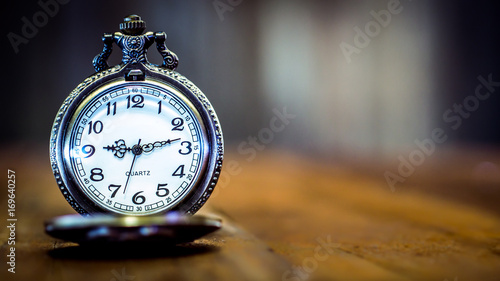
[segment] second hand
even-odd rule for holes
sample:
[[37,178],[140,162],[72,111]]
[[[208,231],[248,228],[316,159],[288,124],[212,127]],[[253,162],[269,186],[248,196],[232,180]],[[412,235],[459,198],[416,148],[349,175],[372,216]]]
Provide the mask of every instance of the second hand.
[[123,192],[123,194],[125,194],[130,177],[132,173],[132,171],[136,157],[142,153],[142,148],[140,145],[141,139],[139,139],[138,144],[133,146],[132,148],[132,152],[134,155],[134,156],[129,172],[125,186]]

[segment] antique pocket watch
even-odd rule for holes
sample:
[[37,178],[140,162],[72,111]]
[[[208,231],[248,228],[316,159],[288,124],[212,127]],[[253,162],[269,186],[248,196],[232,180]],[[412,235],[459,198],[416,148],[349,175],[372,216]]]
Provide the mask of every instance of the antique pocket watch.
[[[141,216],[162,215],[174,210],[177,214],[194,214],[202,207],[213,191],[220,174],[223,156],[223,136],[216,113],[205,95],[190,81],[175,71],[179,58],[165,46],[166,36],[164,32],[145,32],[145,23],[139,16],[130,15],[120,25],[121,32],[103,35],[104,49],[92,60],[96,73],[86,79],[73,90],[63,103],[54,121],[50,141],[50,158],[53,172],[61,192],[72,207],[82,215],[110,214],[120,216]],[[122,63],[109,67],[107,61],[112,51],[113,42],[122,49]],[[148,48],[154,44],[164,60],[161,66],[149,62],[146,55]]]

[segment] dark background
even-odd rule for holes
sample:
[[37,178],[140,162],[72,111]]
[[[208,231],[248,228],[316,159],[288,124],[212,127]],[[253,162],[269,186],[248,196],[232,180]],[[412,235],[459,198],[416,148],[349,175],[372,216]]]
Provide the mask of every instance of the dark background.
[[[127,14],[140,14],[146,22],[148,31],[165,31],[168,36],[166,45],[180,57],[179,70],[205,92],[218,112],[229,148],[236,147],[268,125],[274,109],[285,108],[296,116],[283,132],[276,133],[270,146],[330,156],[354,155],[371,156],[390,156],[413,147],[416,139],[428,138],[435,127],[444,128],[450,139],[443,145],[464,144],[468,146],[498,146],[500,142],[500,90],[494,93],[454,131],[442,118],[444,112],[474,92],[478,82],[477,77],[492,74],[495,81],[500,81],[500,22],[497,3],[493,1],[401,1],[402,13],[392,16],[391,22],[347,63],[339,46],[344,41],[352,45],[356,26],[362,28],[373,19],[369,12],[386,9],[389,1],[217,1],[234,6],[220,15],[214,5],[215,1],[84,1],[74,0],[60,7],[26,44],[20,44],[17,55],[6,35],[11,32],[22,36],[23,16],[33,23],[33,15],[42,10],[37,1],[10,1],[4,4],[2,51],[5,62],[1,70],[3,83],[1,94],[1,144],[47,144],[53,119],[64,98],[86,77],[94,73],[91,60],[102,48],[101,36],[105,32],[119,31],[118,25]],[[160,57],[152,47],[148,54],[151,62],[160,63]],[[118,64],[121,50],[115,46],[111,61]]]

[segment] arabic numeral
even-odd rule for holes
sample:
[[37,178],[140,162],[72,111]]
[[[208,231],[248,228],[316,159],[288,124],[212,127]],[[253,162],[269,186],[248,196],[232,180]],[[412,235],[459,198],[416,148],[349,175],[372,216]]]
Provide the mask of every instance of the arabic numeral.
[[127,109],[131,108],[129,107],[136,108],[143,108],[144,106],[144,97],[141,95],[135,95],[131,97],[130,95],[128,96],[127,97]]
[[92,145],[84,145],[81,150],[83,154],[87,155],[83,158],[88,158],[92,156],[95,152],[95,147]]
[[110,103],[112,102],[109,102],[105,105],[107,105],[107,115],[109,116],[110,114],[115,115],[116,113],[116,102]]
[[91,174],[90,179],[93,181],[102,181],[104,179],[103,170],[100,168],[94,168],[91,170]]
[[184,120],[181,118],[177,117],[172,120],[172,122],[171,122],[174,127],[173,126],[172,131],[182,131],[184,129],[183,124],[184,124]]
[[173,176],[179,176],[181,178],[185,175],[184,170],[184,165],[180,165],[174,172],[172,175]]
[[146,198],[142,195],[140,195],[140,194],[145,191],[140,191],[136,193],[135,193],[132,198],[132,202],[137,205],[139,205],[143,204],[146,200]]
[[[121,185],[110,184],[108,187],[108,189],[111,193],[112,191],[111,198],[114,198],[118,190],[120,189]],[[110,189],[115,188],[115,190],[113,191]]]
[[182,146],[186,145],[185,149],[187,150],[185,151],[182,150],[184,149],[179,149],[178,152],[182,155],[186,155],[191,153],[192,151],[191,145],[192,146],[191,142],[187,141],[183,141],[182,143],[181,141],[181,146]]
[[89,128],[88,134],[90,135],[93,131],[96,134],[100,134],[102,132],[103,128],[103,123],[101,121],[97,120],[96,122],[90,121],[89,124],[88,122]]
[[169,194],[169,190],[166,188],[163,187],[169,185],[167,184],[158,184],[156,194],[159,197],[164,197],[168,195]]

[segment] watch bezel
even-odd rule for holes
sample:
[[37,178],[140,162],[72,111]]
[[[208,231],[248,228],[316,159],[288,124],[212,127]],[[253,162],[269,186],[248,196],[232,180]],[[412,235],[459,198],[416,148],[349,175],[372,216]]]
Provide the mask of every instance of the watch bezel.
[[50,158],[53,172],[60,190],[70,205],[79,213],[83,215],[98,213],[112,213],[118,215],[123,215],[102,208],[84,194],[78,182],[73,176],[65,160],[64,142],[71,120],[77,109],[86,98],[96,90],[110,83],[128,83],[125,78],[131,70],[140,70],[144,75],[144,81],[136,82],[151,82],[164,84],[166,88],[172,87],[182,94],[194,107],[202,119],[208,144],[206,165],[200,173],[196,184],[191,191],[172,208],[168,208],[154,214],[160,214],[170,211],[176,211],[192,215],[202,207],[213,191],[220,175],[223,157],[223,139],[219,121],[212,106],[204,94],[189,80],[175,71],[155,66],[139,63],[137,64],[118,65],[90,76],[77,86],[65,100],[56,116],[52,129],[50,141]]

